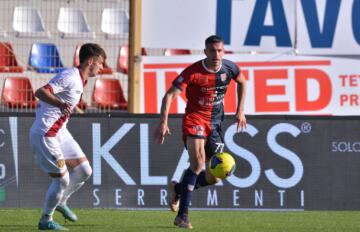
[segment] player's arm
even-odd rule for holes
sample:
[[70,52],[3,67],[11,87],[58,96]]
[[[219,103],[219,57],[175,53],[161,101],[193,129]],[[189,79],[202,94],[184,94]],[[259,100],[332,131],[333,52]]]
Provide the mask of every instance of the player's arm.
[[244,129],[246,129],[246,123],[247,125],[244,108],[245,103],[246,89],[246,81],[245,77],[241,72],[236,80],[237,84],[237,108],[235,118],[237,126],[237,132],[241,131]]
[[158,143],[162,144],[164,141],[166,134],[170,134],[170,130],[168,126],[168,117],[170,106],[173,100],[181,93],[180,89],[174,86],[172,86],[166,93],[163,98],[162,101],[160,112],[160,122],[158,127],[155,132],[155,137],[158,142]]
[[65,114],[69,114],[71,113],[71,109],[70,105],[66,103],[61,101],[59,98],[54,95],[52,89],[50,85],[46,85],[40,88],[35,91],[35,96],[42,101],[54,106],[60,108],[61,112]]

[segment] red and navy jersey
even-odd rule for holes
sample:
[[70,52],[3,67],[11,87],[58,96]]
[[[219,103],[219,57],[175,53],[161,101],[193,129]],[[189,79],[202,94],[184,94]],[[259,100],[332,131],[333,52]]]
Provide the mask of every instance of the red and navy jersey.
[[237,65],[231,61],[224,59],[223,58],[221,67],[217,72],[213,72],[206,67],[205,60],[201,60],[189,66],[173,81],[173,85],[182,91],[186,89],[186,96],[188,100],[185,112],[185,114],[192,114],[210,123],[219,123],[223,120],[224,110],[223,100],[229,84],[232,79],[236,80],[238,78],[240,71]]

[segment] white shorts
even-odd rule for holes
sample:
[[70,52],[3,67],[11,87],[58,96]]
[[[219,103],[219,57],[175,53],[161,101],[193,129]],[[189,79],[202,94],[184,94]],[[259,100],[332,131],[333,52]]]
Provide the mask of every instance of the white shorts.
[[30,131],[30,143],[32,147],[33,152],[36,156],[37,161],[43,170],[48,173],[64,173],[67,169],[64,160],[73,159],[78,159],[85,156],[83,151],[67,129],[63,129],[58,133],[56,137],[47,137],[41,134],[34,132]]

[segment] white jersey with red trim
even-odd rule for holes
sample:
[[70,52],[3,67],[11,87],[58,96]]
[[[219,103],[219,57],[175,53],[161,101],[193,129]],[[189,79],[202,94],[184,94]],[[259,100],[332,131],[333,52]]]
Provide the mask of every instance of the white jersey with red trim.
[[[52,78],[48,84],[48,87],[50,87],[50,91],[62,101],[68,103],[73,110],[80,100],[81,96],[83,92],[83,88],[85,83],[82,77],[78,68],[69,68],[58,74],[53,78]],[[32,133],[33,132],[42,134],[46,136],[53,137],[60,131],[65,128],[68,121],[69,115],[64,115],[60,110],[60,108],[54,106],[40,100],[38,104],[38,108],[36,114],[36,118],[31,128]]]

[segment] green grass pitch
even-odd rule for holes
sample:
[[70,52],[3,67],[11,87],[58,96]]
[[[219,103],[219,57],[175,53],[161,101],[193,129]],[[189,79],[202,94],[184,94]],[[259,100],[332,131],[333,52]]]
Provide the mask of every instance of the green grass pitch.
[[[241,232],[335,232],[343,232],[360,231],[360,211],[314,211],[294,212],[242,211],[191,211],[190,216],[191,222],[194,227],[192,231]],[[139,232],[152,231],[153,232],[180,230],[171,224],[176,214],[169,211],[152,211],[104,209],[74,209],[80,219],[77,223],[67,222],[65,223],[60,214],[56,212],[53,218],[66,227],[71,231],[124,231],[128,232],[133,231]],[[0,209],[0,231],[37,231],[37,225],[39,217],[41,213],[41,209]]]

